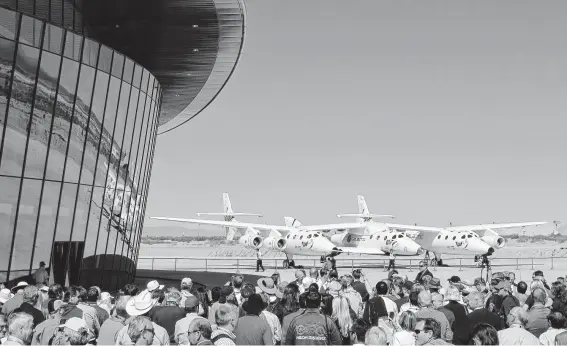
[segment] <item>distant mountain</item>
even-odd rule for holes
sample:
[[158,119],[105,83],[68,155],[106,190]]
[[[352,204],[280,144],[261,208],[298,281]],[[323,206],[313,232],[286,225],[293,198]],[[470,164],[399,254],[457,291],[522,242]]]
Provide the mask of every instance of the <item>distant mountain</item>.
[[187,236],[223,236],[226,232],[222,229],[218,229],[196,228],[193,226],[190,228],[179,226],[164,226],[166,227],[158,226],[146,226],[143,230],[143,236],[164,236],[173,237],[178,236],[180,237],[184,235]]

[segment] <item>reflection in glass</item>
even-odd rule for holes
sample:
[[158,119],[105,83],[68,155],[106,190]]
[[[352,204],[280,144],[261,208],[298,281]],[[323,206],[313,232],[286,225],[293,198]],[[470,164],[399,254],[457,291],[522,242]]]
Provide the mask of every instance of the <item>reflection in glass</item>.
[[77,79],[79,68],[79,64],[64,57],[61,73],[52,133],[50,152],[47,164],[46,179],[61,181],[67,147],[67,142],[69,137],[70,123],[73,112],[73,105],[74,95],[76,91]]
[[102,126],[106,96],[109,86],[109,75],[98,70],[96,77],[96,81],[94,93],[91,106],[91,114],[89,122],[88,133],[83,161],[81,179],[81,183],[84,184],[92,185],[95,173],[95,168],[98,151],[99,143],[101,136]]
[[35,250],[32,262],[33,264],[43,261],[50,264],[51,247],[55,230],[56,215],[61,183],[46,181],[44,183],[44,190],[41,202],[40,217],[37,226],[37,233]]
[[77,184],[65,183],[64,182],[61,196],[60,203],[58,218],[56,226],[56,230],[57,230],[55,238],[56,241],[69,241],[71,232],[72,220],[75,201],[77,197]]
[[17,31],[19,19],[20,15],[13,11],[0,7],[0,37],[4,37],[8,39],[14,40],[16,31]]
[[0,198],[0,234],[2,238],[0,242],[0,282],[5,282],[7,274],[10,251],[14,227],[14,223],[16,216],[16,208],[19,189],[20,179],[0,176]]
[[112,59],[113,51],[109,48],[107,46],[101,45],[100,54],[99,52],[98,66],[97,68],[101,71],[108,73],[112,72],[111,71],[112,65]]
[[72,241],[84,241],[86,232],[87,225],[88,209],[91,197],[91,193],[92,189],[90,186],[79,185],[79,189],[78,194],[75,211],[73,228],[72,229]]
[[22,167],[25,150],[27,134],[29,127],[34,88],[36,77],[36,73],[39,55],[39,50],[30,46],[19,45],[18,50],[14,75],[14,81],[12,86],[9,111],[6,117],[6,128],[0,173],[10,175],[21,176],[22,172]]
[[57,90],[57,80],[61,59],[58,55],[43,51],[40,64],[39,76],[36,91],[33,122],[32,122],[26,162],[26,169],[23,176],[37,178],[43,178],[43,174],[47,157],[47,148],[51,131],[52,114]]
[[63,45],[64,33],[63,29],[57,27],[50,24],[46,24],[44,36],[43,49],[47,50],[58,55],[61,55]]
[[97,58],[100,44],[90,39],[85,39],[84,41],[83,56],[83,63],[84,63],[92,67],[96,67],[97,62]]
[[[15,44],[14,42],[0,38],[0,125],[4,127],[8,98],[10,90],[12,69],[13,68]],[[0,131],[0,142],[2,141],[3,131]]]
[[122,78],[123,71],[125,62],[124,56],[115,51],[114,53],[112,65],[112,70],[111,74],[114,76],[118,78]]
[[132,151],[134,152],[133,161],[130,166],[132,167],[131,172],[132,185],[134,190],[138,193],[137,189],[138,187],[137,177],[142,159],[143,153],[143,143],[145,132],[147,125],[148,111],[151,105],[150,102],[150,98],[145,95],[146,94],[141,93],[141,97],[140,102],[143,106],[138,107],[138,111],[137,116],[138,119],[136,128],[134,132],[134,137],[132,147]]
[[39,48],[41,47],[41,38],[43,26],[44,23],[42,21],[23,15],[21,19],[22,21],[20,31],[19,42],[27,44]]
[[80,71],[80,75],[75,102],[72,123],[70,129],[70,136],[64,181],[77,183],[81,169],[82,154],[83,150],[85,137],[87,132],[87,127],[89,123],[89,112],[91,100],[93,93],[95,70],[91,67],[83,64]]
[[135,65],[134,74],[133,76],[132,85],[137,88],[140,88],[140,86],[142,75],[143,69],[140,65],[136,64]]
[[75,34],[71,32],[67,31],[65,41],[64,52],[64,56],[74,60],[79,61],[81,57],[81,50],[83,41],[83,37]]
[[130,58],[126,58],[124,69],[123,77],[122,80],[130,84],[132,83],[132,79],[134,71],[134,63]]
[[[41,181],[28,179],[24,179],[23,184],[17,223],[17,230],[15,239],[10,271],[19,270],[29,270],[32,250],[38,211],[39,205],[39,197],[41,189]],[[46,245],[36,243],[36,247]]]
[[88,216],[87,231],[85,242],[85,250],[84,257],[95,256],[97,244],[97,240],[100,236],[104,236],[106,239],[106,232],[99,232],[99,225],[101,216],[103,200],[104,188],[100,187],[94,187],[92,193],[92,197],[90,201],[90,212]]
[[109,167],[109,158],[111,153],[115,126],[116,114],[118,106],[118,101],[121,90],[120,91],[121,84],[120,80],[114,77],[110,77],[110,85],[108,89],[108,93],[105,107],[103,129],[101,135],[100,147],[98,155],[99,156],[97,166],[95,180],[95,185],[104,187],[107,179]]

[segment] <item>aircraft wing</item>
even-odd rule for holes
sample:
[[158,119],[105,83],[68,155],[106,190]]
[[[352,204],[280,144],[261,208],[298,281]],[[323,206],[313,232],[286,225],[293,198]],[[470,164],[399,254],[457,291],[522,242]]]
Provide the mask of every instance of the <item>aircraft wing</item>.
[[203,225],[207,225],[223,227],[231,227],[239,229],[245,229],[252,228],[256,229],[260,231],[269,231],[276,230],[284,235],[290,232],[298,231],[292,227],[273,225],[251,223],[230,221],[205,220],[201,219],[188,219],[180,218],[158,217],[150,217],[151,219],[181,222]]
[[300,230],[305,231],[319,231],[324,233],[337,230],[358,229],[364,229],[367,227],[361,223],[337,223],[339,224],[316,225],[303,226],[303,225],[299,227]]
[[338,247],[340,251],[344,253],[355,254],[376,255],[384,255],[386,254],[382,251],[378,249],[372,248],[349,247],[348,247]]
[[469,225],[464,226],[448,227],[447,229],[455,231],[479,231],[489,229],[498,229],[513,228],[517,228],[531,226],[535,226],[547,224],[549,222],[544,221],[540,222],[535,222],[513,223],[487,224]]

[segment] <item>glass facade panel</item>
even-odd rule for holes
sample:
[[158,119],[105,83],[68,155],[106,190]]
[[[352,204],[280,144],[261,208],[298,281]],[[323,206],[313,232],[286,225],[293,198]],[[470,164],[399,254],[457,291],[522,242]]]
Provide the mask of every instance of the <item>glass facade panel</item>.
[[35,265],[41,261],[50,264],[52,248],[51,246],[54,240],[56,219],[60,193],[61,183],[46,181],[44,183],[42,199],[41,198],[40,215],[37,225],[37,236],[36,234],[34,253],[32,263]]
[[91,98],[92,98],[95,79],[95,69],[83,64],[81,67],[79,82],[76,95],[71,128],[70,129],[70,136],[64,182],[78,182],[81,170],[82,158],[85,137],[88,130]]
[[[158,109],[155,101],[160,85],[149,72],[126,57],[99,43],[31,17],[22,17],[22,30],[18,30],[19,14],[0,7],[0,282],[12,282],[32,273],[42,260],[47,263],[56,282],[61,283],[96,285],[111,291],[133,279],[146,197],[147,185],[155,142]],[[81,18],[77,18],[76,27],[82,26]],[[65,11],[59,10],[60,20]]]
[[0,281],[5,282],[7,277],[9,260],[15,221],[16,219],[16,209],[18,198],[20,179],[0,176],[0,188],[2,192],[0,195],[0,230],[3,241],[0,241]]
[[[10,93],[12,73],[14,61],[15,42],[0,38],[0,124],[2,127],[2,131],[0,131],[0,143],[2,143],[5,129],[4,125],[6,121],[6,114],[8,106],[8,100]],[[1,150],[3,145],[0,145],[0,166],[1,164]]]
[[[18,270],[29,270],[31,257],[30,254],[34,245],[30,240],[34,238],[40,199],[41,186],[42,182],[38,180],[27,179],[23,179],[23,183],[17,221],[17,230],[14,242],[14,249],[12,253],[11,271]],[[36,244],[36,246],[43,246],[43,244]],[[33,268],[38,268],[37,263]]]
[[4,8],[0,8],[0,37],[4,37],[11,40],[14,40],[18,26],[19,20],[20,15],[18,13],[8,10]]
[[62,65],[60,76],[57,99],[51,134],[50,152],[47,163],[46,179],[61,181],[64,167],[69,135],[70,124],[73,114],[73,106],[80,64],[64,57]]
[[47,157],[52,123],[52,113],[54,108],[58,83],[57,80],[62,57],[43,50],[40,65],[39,77],[36,89],[33,115],[33,121],[32,121],[24,176],[34,178],[43,178],[44,170]]
[[17,55],[13,79],[9,110],[6,116],[6,131],[4,137],[4,144],[0,169],[0,174],[17,176],[21,176],[26,145],[27,134],[29,129],[36,77],[37,68],[39,57],[39,50],[29,46],[19,45]]

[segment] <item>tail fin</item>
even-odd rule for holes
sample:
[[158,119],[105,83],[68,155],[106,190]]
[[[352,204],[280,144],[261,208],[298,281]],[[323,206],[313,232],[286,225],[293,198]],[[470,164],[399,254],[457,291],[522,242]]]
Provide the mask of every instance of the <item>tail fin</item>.
[[369,210],[365,201],[365,200],[364,196],[360,195],[357,195],[358,202],[359,214],[366,215],[370,214]]
[[345,217],[352,217],[356,218],[360,222],[367,222],[374,219],[387,217],[391,218],[395,218],[394,215],[386,214],[371,214],[367,205],[365,199],[362,195],[357,195],[359,214],[339,214],[336,216],[340,218]]
[[[198,216],[223,216],[225,221],[229,222],[236,221],[235,216],[250,216],[263,217],[263,214],[251,213],[235,213],[232,208],[230,200],[228,193],[222,193],[223,205],[223,211],[225,212],[219,213],[214,213],[209,212],[201,213],[197,213]],[[226,235],[226,240],[233,240],[235,235],[237,231],[236,228],[230,227],[225,227]]]
[[300,222],[295,218],[287,216],[284,217],[285,225],[288,227],[300,227],[302,226],[301,222]]

